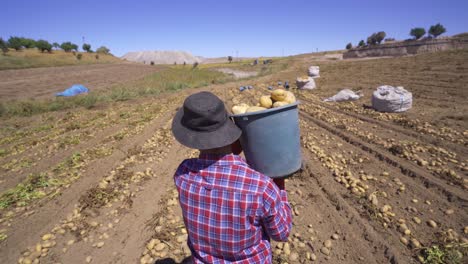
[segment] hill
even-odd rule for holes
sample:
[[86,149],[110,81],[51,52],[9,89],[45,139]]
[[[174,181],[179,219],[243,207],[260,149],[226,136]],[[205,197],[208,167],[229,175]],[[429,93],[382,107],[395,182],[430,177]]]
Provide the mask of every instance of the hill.
[[[24,49],[19,51],[11,50],[4,55],[0,55],[0,70],[13,69],[33,68],[40,67],[50,67],[57,66],[74,65],[95,64],[112,63],[121,62],[120,59],[110,54],[78,52],[73,53],[71,52],[65,52],[61,50],[53,50],[52,53],[41,53],[39,50],[35,49]],[[76,58],[78,54],[81,54],[81,59]],[[98,58],[95,57],[99,54]]]
[[202,59],[193,55],[188,52],[182,51],[138,51],[134,52],[129,52],[120,58],[130,61],[137,62],[141,62],[149,65],[152,61],[156,64],[173,64],[174,62],[178,64],[182,64],[184,63],[191,64],[195,62],[201,62]]

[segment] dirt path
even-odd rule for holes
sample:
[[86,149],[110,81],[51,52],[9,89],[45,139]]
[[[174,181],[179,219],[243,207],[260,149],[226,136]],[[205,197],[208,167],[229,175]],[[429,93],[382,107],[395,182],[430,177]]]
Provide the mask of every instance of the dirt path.
[[101,64],[73,66],[51,67],[27,69],[15,70],[8,70],[0,71],[0,100],[7,100],[33,98],[50,98],[54,97],[55,93],[62,91],[74,84],[82,84],[89,88],[91,91],[106,88],[114,84],[137,79],[151,73],[159,70],[159,67],[153,67],[146,65],[126,63],[120,64]]

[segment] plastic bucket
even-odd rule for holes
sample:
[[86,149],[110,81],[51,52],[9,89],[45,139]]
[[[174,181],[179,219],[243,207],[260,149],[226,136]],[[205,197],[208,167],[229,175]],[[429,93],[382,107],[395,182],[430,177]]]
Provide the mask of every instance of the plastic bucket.
[[298,106],[298,102],[286,106],[255,112],[231,116],[236,124],[243,131],[240,141],[248,164],[254,169],[272,178],[281,178],[292,174],[300,169],[302,162],[300,140],[300,136]]

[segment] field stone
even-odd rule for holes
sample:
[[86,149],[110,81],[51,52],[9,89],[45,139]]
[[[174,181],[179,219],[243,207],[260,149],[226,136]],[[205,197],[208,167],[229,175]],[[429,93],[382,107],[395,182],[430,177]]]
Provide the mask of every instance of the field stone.
[[332,235],[332,239],[337,240],[339,239],[339,235],[335,233],[335,234]]
[[322,244],[327,248],[331,248],[332,246],[332,241],[331,240],[327,240]]
[[317,258],[317,256],[313,253],[311,253],[310,258],[310,260],[315,261]]

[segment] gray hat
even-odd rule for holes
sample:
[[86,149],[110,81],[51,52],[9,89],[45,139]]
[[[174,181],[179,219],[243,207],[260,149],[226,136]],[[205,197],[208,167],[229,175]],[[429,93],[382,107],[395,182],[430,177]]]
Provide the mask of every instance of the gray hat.
[[184,102],[183,107],[178,110],[172,122],[172,132],[176,139],[182,144],[191,148],[204,150],[226,146],[231,144],[241,136],[241,131],[229,117],[223,102],[216,96],[209,92],[199,92],[186,98]]

